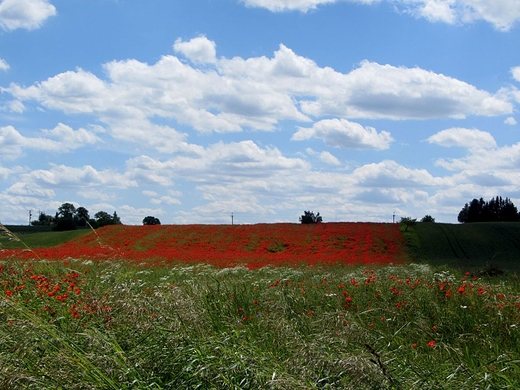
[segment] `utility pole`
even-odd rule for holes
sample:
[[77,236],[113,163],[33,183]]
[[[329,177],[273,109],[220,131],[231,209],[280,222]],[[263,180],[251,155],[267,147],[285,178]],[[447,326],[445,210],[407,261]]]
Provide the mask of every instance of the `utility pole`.
[[29,210],[29,227],[31,225],[32,211],[33,210]]
[[233,213],[231,213],[231,217],[232,225],[234,224],[234,217]]

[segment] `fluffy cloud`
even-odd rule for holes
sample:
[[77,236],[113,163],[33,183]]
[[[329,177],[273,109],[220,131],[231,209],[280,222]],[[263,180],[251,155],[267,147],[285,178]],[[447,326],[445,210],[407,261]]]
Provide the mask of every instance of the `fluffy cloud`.
[[494,138],[490,133],[478,130],[478,129],[455,128],[451,128],[438,132],[427,139],[428,142],[447,147],[463,147],[463,148],[479,150],[490,149],[496,148],[497,145]]
[[[455,2],[454,8],[458,13],[460,15],[458,19],[462,21],[468,21],[483,20],[489,22],[496,28],[503,31],[509,31],[520,19],[520,2],[513,0],[495,0],[491,1],[485,0],[460,0]],[[447,2],[452,0],[444,0]]]
[[8,63],[4,60],[0,58],[0,70],[6,71],[10,69],[10,67]]
[[428,187],[433,186],[439,186],[448,184],[447,179],[433,177],[429,172],[424,169],[411,169],[403,166],[394,161],[386,160],[380,163],[371,163],[358,168],[353,172],[353,176],[357,181],[360,186],[378,188],[382,187],[387,188],[408,188],[418,186]]
[[[418,17],[422,17],[433,22],[443,22],[451,24],[462,23],[467,23],[479,20],[483,20],[490,23],[498,30],[509,31],[520,19],[520,3],[516,0],[392,0],[346,0],[354,3],[369,4],[384,2],[390,3],[399,11],[409,13]],[[296,11],[306,12],[321,5],[336,3],[343,0],[240,0],[247,6],[265,8],[273,12],[290,11]]]
[[31,30],[39,28],[49,17],[56,15],[56,8],[46,0],[3,0],[0,4],[0,27],[5,30],[8,31],[14,30],[20,28]]
[[520,81],[520,66],[518,66],[511,69],[511,74],[512,72],[513,77],[516,81]]
[[318,138],[323,140],[326,145],[334,147],[361,149],[388,149],[393,140],[389,132],[383,131],[379,133],[373,128],[369,127],[364,127],[357,123],[351,122],[347,120],[330,119],[320,121],[314,124],[312,128],[304,128],[300,127],[297,132],[293,135],[292,139],[298,141],[307,140],[313,138]]
[[316,151],[311,148],[306,148],[306,152],[311,156],[317,157],[324,163],[329,165],[333,165],[337,166],[341,165],[341,162],[334,155],[327,151],[324,151],[320,153]]
[[340,161],[333,155],[330,152],[326,151],[322,151],[319,156],[320,160],[327,164],[332,165],[341,165]]
[[43,134],[47,135],[47,138],[41,137],[25,137],[12,126],[0,127],[0,157],[8,159],[13,159],[22,155],[25,149],[32,149],[53,152],[68,152],[79,148],[89,144],[97,143],[101,140],[92,132],[82,128],[75,130],[68,126],[61,123],[52,130],[42,130]]
[[220,142],[204,149],[199,156],[179,156],[163,161],[147,156],[142,156],[131,159],[127,162],[127,168],[130,176],[137,180],[152,184],[171,185],[174,176],[201,183],[217,181],[226,183],[240,181],[245,177],[250,179],[259,178],[268,178],[275,172],[295,172],[308,170],[309,166],[303,159],[284,157],[277,148],[261,148],[252,141],[242,141],[227,144]]
[[48,170],[39,169],[31,172],[23,176],[23,181],[27,183],[33,183],[39,186],[45,187],[66,188],[64,187],[73,188],[95,187],[108,188],[127,188],[134,187],[138,184],[133,180],[129,179],[125,176],[111,170],[104,170],[100,171],[89,165],[84,166],[79,168],[62,165],[54,165]]
[[42,198],[51,198],[55,196],[54,190],[47,188],[38,187],[24,182],[18,182],[13,185],[6,190],[5,193],[12,196],[20,196]]
[[488,172],[494,176],[499,169],[509,174],[514,171],[516,173],[520,165],[520,143],[509,146],[499,147],[483,151],[482,149],[471,150],[469,155],[461,158],[449,159],[440,159],[436,161],[437,165],[452,171],[475,172],[479,172],[483,173]]
[[152,204],[161,205],[161,204],[168,205],[176,205],[181,204],[181,201],[176,197],[171,195],[168,195],[159,197],[155,198],[152,198],[151,201]]
[[505,124],[510,125],[516,125],[517,123],[516,119],[513,117],[509,117],[504,120],[504,122]]
[[[214,67],[198,68],[196,64],[189,64],[174,56],[164,56],[156,64],[150,65],[135,60],[115,61],[105,65],[107,81],[81,69],[62,73],[25,88],[13,83],[7,89],[20,104],[28,100],[37,101],[41,106],[71,114],[90,114],[105,123],[115,138],[124,139],[164,151],[181,149],[191,153],[199,153],[185,142],[186,134],[179,133],[170,126],[153,124],[153,118],[161,118],[190,126],[201,132],[234,132],[249,128],[271,131],[282,121],[310,122],[312,117],[411,119],[444,118],[463,118],[470,115],[492,116],[512,113],[513,108],[505,93],[490,94],[462,81],[418,68],[404,68],[364,61],[350,73],[341,73],[327,67],[319,67],[314,61],[297,55],[283,44],[271,59],[265,57],[217,59]],[[340,124],[343,141],[356,147],[386,148],[391,139],[387,133],[341,125],[349,122],[335,122]],[[180,53],[207,60],[215,58],[189,49],[214,46],[213,42],[203,36],[187,42],[178,41],[177,46],[185,44]],[[332,122],[322,122],[319,127]]]
[[116,96],[108,90],[108,86],[100,79],[91,73],[78,68],[76,71],[69,71],[61,73],[33,86],[27,88],[23,88],[13,84],[7,89],[20,100],[27,100],[32,99],[40,102],[43,106],[68,113],[87,113],[102,112],[106,109],[111,109],[105,105],[107,102],[105,98],[115,98]]
[[204,63],[216,63],[216,45],[214,42],[207,39],[203,36],[199,36],[201,37],[194,38],[187,42],[183,42],[180,38],[176,40],[174,46],[174,50],[181,53],[186,57],[195,62]]

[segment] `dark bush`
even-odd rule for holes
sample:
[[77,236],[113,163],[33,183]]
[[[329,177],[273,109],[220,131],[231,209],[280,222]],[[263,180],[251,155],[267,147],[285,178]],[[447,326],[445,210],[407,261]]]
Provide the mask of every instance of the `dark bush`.
[[309,224],[320,223],[322,222],[322,218],[319,213],[319,211],[315,216],[314,212],[310,211],[304,211],[304,215],[300,216],[299,221],[303,224]]

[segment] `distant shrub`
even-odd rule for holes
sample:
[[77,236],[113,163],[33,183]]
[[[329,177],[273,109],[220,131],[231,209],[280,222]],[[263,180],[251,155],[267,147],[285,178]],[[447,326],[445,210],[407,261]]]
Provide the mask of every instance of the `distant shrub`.
[[317,214],[313,214],[315,213],[311,211],[304,211],[304,215],[300,216],[299,221],[303,224],[308,224],[321,223],[322,221],[322,216],[321,218],[319,211]]
[[143,225],[160,225],[161,223],[159,219],[153,216],[148,216],[144,218],[142,222],[143,222]]
[[421,220],[421,222],[429,222],[433,223],[435,222],[435,218],[434,218],[430,215],[425,215]]
[[400,225],[405,227],[404,231],[407,232],[410,227],[414,227],[416,225],[417,221],[417,219],[413,219],[410,217],[402,217],[399,223],[400,223]]

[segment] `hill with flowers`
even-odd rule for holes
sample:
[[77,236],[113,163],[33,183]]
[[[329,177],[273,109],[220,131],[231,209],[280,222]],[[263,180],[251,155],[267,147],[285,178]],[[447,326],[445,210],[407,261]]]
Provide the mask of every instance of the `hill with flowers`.
[[0,258],[14,257],[55,259],[74,258],[105,259],[116,258],[159,265],[181,262],[203,262],[225,267],[240,265],[255,268],[271,265],[354,264],[396,264],[411,261],[469,269],[475,269],[493,266],[508,270],[520,270],[520,223],[479,223],[463,224],[419,223],[406,232],[398,224],[380,223],[339,223],[301,224],[282,223],[245,225],[155,225],[145,226],[111,225],[99,229],[64,232],[17,233],[28,246],[0,237]]
[[4,250],[2,256],[37,256],[44,259],[83,258],[98,259],[117,258],[159,265],[178,262],[205,262],[221,267],[244,265],[250,268],[257,268],[269,265],[356,264],[384,264],[405,262],[408,258],[405,241],[397,224],[373,223],[324,223],[307,225],[301,224],[279,223],[275,224],[234,225],[157,225],[143,226],[111,225],[90,232],[60,245],[48,248],[32,248],[32,251]]

